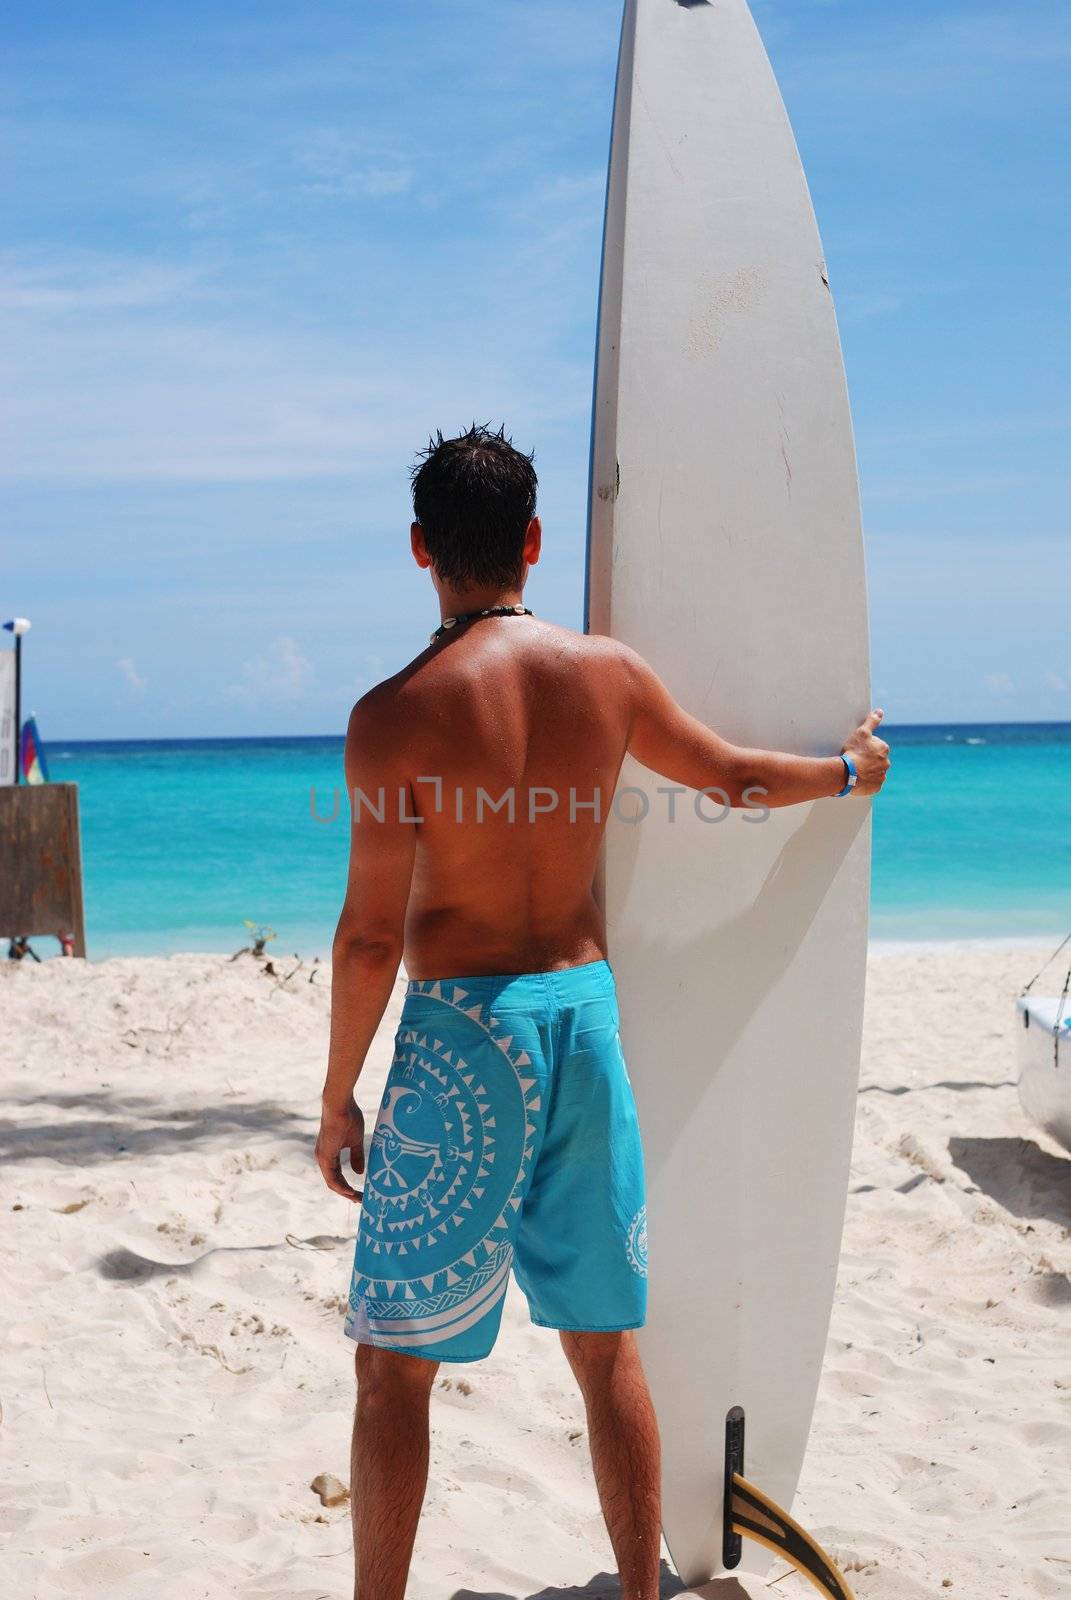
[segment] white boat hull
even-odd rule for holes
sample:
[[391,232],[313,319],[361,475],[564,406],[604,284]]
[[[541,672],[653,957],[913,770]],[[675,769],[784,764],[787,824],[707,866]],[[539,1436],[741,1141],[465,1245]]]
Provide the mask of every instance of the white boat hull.
[[1019,1095],[1022,1106],[1030,1119],[1066,1149],[1071,1150],[1071,999],[1024,997],[1018,1000],[1019,1026],[1018,1031]]

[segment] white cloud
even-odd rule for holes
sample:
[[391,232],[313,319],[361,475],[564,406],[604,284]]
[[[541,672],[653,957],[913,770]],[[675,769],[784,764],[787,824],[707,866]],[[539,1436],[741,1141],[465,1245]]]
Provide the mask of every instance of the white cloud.
[[1051,671],[1045,673],[1043,679],[1046,686],[1051,690],[1058,693],[1063,693],[1067,691],[1068,687],[1067,680],[1061,675]]
[[100,312],[159,306],[185,298],[201,283],[201,270],[187,265],[102,256],[87,251],[52,257],[20,260],[10,253],[0,260],[0,309],[41,314]]
[[372,198],[383,198],[403,193],[413,185],[414,171],[403,155],[363,136],[355,136],[343,130],[323,128],[306,135],[297,152],[297,164],[311,174],[311,180],[304,185],[312,193]]
[[925,501],[933,498],[994,493],[1005,489],[1032,486],[1036,481],[1035,477],[1025,473],[1015,472],[927,478],[914,474],[899,481],[885,482],[869,482],[864,485],[864,499],[867,504],[906,501]]
[[903,295],[877,290],[859,293],[848,291],[837,296],[837,308],[842,322],[857,323],[897,313],[904,307],[905,301]]
[[991,694],[1000,697],[1011,695],[1015,693],[1015,685],[1009,676],[1004,673],[986,675],[983,680],[985,686]]
[[869,425],[859,428],[860,435],[870,446],[883,447],[983,442],[994,440],[1043,437],[1054,432],[1071,432],[1071,410],[1047,410],[1020,414],[979,416],[965,420],[932,419],[919,424]]
[[942,18],[938,24],[931,23],[932,36],[944,38],[967,51],[996,62],[1002,71],[1015,62],[1056,64],[1071,59],[1071,35],[1064,17],[1055,12],[1046,17],[1042,7],[1026,20],[1020,6],[979,13],[973,8],[964,16]]
[[[799,5],[789,7],[779,0],[775,7],[759,7],[765,38],[791,40],[797,51],[795,70],[805,73],[806,91],[819,96],[830,120],[865,101],[874,117],[902,118],[904,101],[910,102],[915,117],[970,108],[973,121],[980,122],[1015,95],[1023,82],[1029,83],[1034,102],[1051,86],[1063,98],[1063,66],[1071,56],[1071,36],[1064,6],[1046,3],[983,9],[971,4],[958,17],[939,7],[876,7],[873,26],[844,26],[836,43],[830,34],[810,34]],[[851,7],[860,18],[871,8]]]
[[147,686],[147,680],[138,672],[135,661],[129,657],[123,657],[116,661],[115,665],[132,691],[138,695],[144,694]]
[[315,676],[313,666],[302,653],[295,639],[290,636],[282,636],[275,640],[268,651],[244,664],[240,682],[231,686],[229,693],[236,698],[250,702],[291,703],[303,699]]
[[414,173],[404,168],[366,166],[319,178],[307,185],[310,192],[330,196],[363,196],[369,198],[382,198],[403,193],[411,187]]
[[[206,267],[193,293],[194,275],[183,267],[143,269],[134,258],[90,283],[75,260],[36,261],[11,279],[26,303],[0,319],[0,341],[5,347],[10,411],[0,478],[44,481],[217,483],[350,477],[374,470],[447,416],[477,413],[584,426],[590,389],[588,371],[551,354],[573,309],[539,253],[529,257],[518,244],[508,274],[483,263],[466,287],[462,312],[444,329],[426,306],[418,317],[380,314],[374,297],[340,308],[338,323],[249,295],[244,302]],[[133,303],[151,289],[161,303]]]

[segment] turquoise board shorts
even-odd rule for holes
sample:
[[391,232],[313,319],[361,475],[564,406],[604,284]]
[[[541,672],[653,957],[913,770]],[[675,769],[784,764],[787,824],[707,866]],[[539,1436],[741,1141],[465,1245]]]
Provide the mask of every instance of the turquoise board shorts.
[[608,964],[602,962],[537,974],[410,982],[384,1093],[370,1146],[345,1333],[360,1343],[441,1361],[476,1361],[490,1353],[497,1335],[511,1267],[527,1299],[533,1322],[556,1329],[609,1331],[640,1327],[645,1318],[647,1259],[643,1161],[635,1104],[621,1047],[614,980]]

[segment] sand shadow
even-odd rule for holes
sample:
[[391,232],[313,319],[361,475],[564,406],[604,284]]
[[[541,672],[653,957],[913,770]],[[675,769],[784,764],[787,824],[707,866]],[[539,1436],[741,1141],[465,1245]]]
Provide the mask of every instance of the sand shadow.
[[949,1153],[954,1164],[969,1177],[974,1185],[993,1199],[1013,1216],[1021,1218],[1044,1218],[1064,1227],[1071,1226],[1071,1159],[1052,1155],[1030,1140],[1009,1136],[991,1137],[954,1137],[949,1140]]
[[[559,1587],[551,1586],[524,1596],[499,1590],[485,1591],[466,1588],[455,1590],[449,1600],[620,1600],[620,1584],[616,1574],[601,1571],[583,1585]],[[659,1592],[661,1600],[672,1600],[684,1594],[702,1596],[706,1600],[750,1600],[747,1591],[733,1576],[716,1579],[700,1588],[688,1589],[663,1559],[661,1564]]]
[[956,1092],[968,1092],[976,1090],[994,1090],[1018,1087],[1015,1079],[993,1081],[971,1080],[938,1080],[932,1083],[913,1085],[899,1085],[887,1086],[879,1084],[862,1085],[859,1090],[860,1096],[868,1094],[881,1094],[893,1097],[898,1097],[937,1090],[944,1090]]
[[[597,1574],[584,1585],[560,1587],[554,1586],[545,1588],[522,1598],[526,1600],[619,1600],[620,1587],[617,1575],[604,1572]],[[453,1592],[449,1600],[522,1600],[520,1595],[499,1590],[487,1591],[462,1588]]]
[[[119,1094],[102,1090],[79,1095],[42,1092],[7,1104],[33,1109],[35,1120],[0,1119],[0,1164],[41,1158],[79,1168],[127,1155],[166,1155],[199,1143],[239,1141],[252,1135],[270,1134],[282,1142],[307,1146],[311,1158],[316,1121],[272,1100],[235,1102],[224,1099],[215,1104],[178,1105],[164,1097]],[[62,1113],[77,1113],[69,1121]]]
[[295,1249],[326,1251],[342,1248],[353,1250],[352,1236],[318,1235],[304,1240],[288,1234],[284,1240],[258,1245],[215,1246],[184,1262],[164,1261],[141,1254],[128,1247],[118,1247],[98,1258],[97,1268],[100,1276],[109,1281],[131,1284],[140,1284],[158,1277],[194,1276],[213,1257],[230,1254],[260,1254]]

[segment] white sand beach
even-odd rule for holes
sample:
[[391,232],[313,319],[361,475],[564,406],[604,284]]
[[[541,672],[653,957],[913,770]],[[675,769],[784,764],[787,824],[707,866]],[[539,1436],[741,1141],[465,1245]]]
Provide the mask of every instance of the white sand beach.
[[[340,1331],[357,1214],[324,1189],[311,1157],[328,1024],[329,973],[275,958],[275,980],[250,959],[179,958],[7,964],[0,970],[4,1359],[0,1380],[4,1594],[13,1600],[106,1595],[109,1600],[349,1600],[351,1561],[347,1506],[324,1506],[309,1485],[321,1473],[347,1481],[353,1350]],[[1026,1123],[1015,1092],[1013,998],[1045,952],[976,947],[872,958],[858,1120],[844,1246],[824,1376],[796,1513],[836,1555],[861,1600],[914,1600],[946,1593],[976,1600],[1068,1595],[1071,1580],[1071,1160]],[[413,1566],[412,1600],[616,1594],[611,1558],[589,1474],[582,1414],[553,1333],[531,1327],[515,1293],[493,1358],[472,1368],[443,1369],[435,1397],[432,1479]],[[763,1580],[717,1582],[709,1595],[801,1597],[814,1591],[778,1561]],[[388,1060],[400,989],[359,1088],[367,1111],[374,1109]]]

